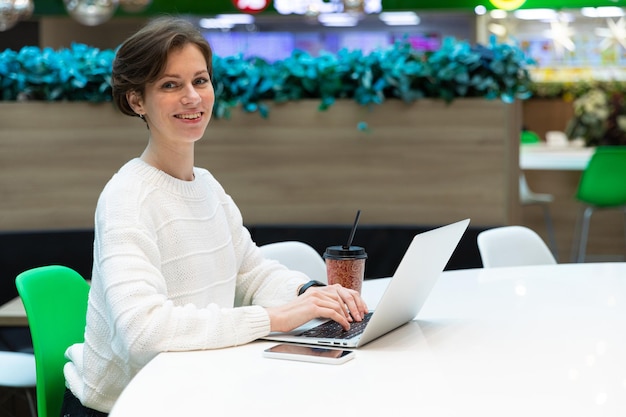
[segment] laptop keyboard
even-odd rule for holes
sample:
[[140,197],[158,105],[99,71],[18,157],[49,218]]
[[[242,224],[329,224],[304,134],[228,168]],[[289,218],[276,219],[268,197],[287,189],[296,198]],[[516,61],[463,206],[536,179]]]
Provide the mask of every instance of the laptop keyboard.
[[368,312],[361,322],[352,322],[349,330],[344,330],[340,324],[331,320],[308,330],[302,333],[301,336],[304,336],[320,338],[343,339],[349,339],[363,332],[373,312]]

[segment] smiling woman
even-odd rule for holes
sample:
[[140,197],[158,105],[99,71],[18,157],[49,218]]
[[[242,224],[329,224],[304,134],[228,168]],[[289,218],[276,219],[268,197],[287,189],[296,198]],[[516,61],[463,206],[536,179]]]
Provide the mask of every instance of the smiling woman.
[[[211,81],[212,71],[212,51],[204,39],[191,24],[181,20],[179,25],[186,28],[187,33],[167,31],[171,26],[171,20],[161,19],[140,30],[137,34],[122,45],[116,55],[112,71],[112,87],[113,101],[124,114],[139,117],[145,121],[150,132],[148,145],[141,156],[143,161],[176,178],[189,181],[193,179],[194,143],[202,137],[211,117],[215,96]],[[143,39],[146,31],[151,31],[153,38],[145,45]],[[145,53],[140,47],[149,48],[150,53]]]
[[[147,83],[143,91],[127,91],[125,96],[131,109],[145,121],[150,132],[148,145],[140,158],[144,161],[176,178],[187,180],[193,180],[194,143],[202,137],[211,117],[215,97],[209,74],[208,64],[200,48],[193,44],[188,44],[169,53],[167,65],[162,75],[156,81]],[[172,150],[177,157],[172,158]]]
[[67,389],[61,414],[67,417],[106,416],[124,387],[140,369],[160,352],[220,348],[243,344],[268,335],[272,331],[289,331],[316,317],[331,318],[347,330],[354,319],[360,321],[368,309],[357,291],[336,285],[298,291],[309,279],[304,273],[291,270],[275,261],[266,259],[253,241],[236,204],[208,170],[195,166],[195,143],[203,137],[210,120],[215,99],[211,78],[211,48],[193,24],[181,19],[161,18],[150,23],[130,37],[117,51],[112,70],[113,101],[126,116],[140,117],[148,125],[148,143],[141,156],[126,162],[108,182],[99,197],[95,217],[93,268],[84,342],[71,345],[65,352],[70,361],[64,368]]

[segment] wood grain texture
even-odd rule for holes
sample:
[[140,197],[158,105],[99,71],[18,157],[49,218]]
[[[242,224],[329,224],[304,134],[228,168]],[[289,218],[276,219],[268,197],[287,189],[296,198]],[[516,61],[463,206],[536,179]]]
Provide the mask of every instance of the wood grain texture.
[[[425,100],[409,105],[395,100],[369,109],[348,101],[337,102],[328,112],[317,111],[318,101],[313,100],[271,106],[269,119],[235,110],[229,120],[213,120],[196,149],[196,165],[209,169],[238,203],[247,224],[326,224],[351,223],[357,208],[362,210],[361,222],[365,224],[443,224],[470,216],[474,225],[491,225],[517,223],[521,214],[517,200],[518,134],[521,123],[521,106],[479,99],[456,100],[450,106],[440,101]],[[68,229],[93,227],[93,213],[100,191],[112,174],[127,160],[139,155],[146,143],[148,133],[141,120],[117,114],[110,104],[62,103],[0,103],[0,230]],[[359,121],[369,124],[366,133],[356,128]]]

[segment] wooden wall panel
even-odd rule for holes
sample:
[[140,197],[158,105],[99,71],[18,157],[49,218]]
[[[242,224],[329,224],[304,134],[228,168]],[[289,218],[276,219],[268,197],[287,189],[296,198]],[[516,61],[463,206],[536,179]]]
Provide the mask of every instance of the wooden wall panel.
[[557,99],[548,99],[534,98],[522,102],[523,123],[526,128],[535,132],[544,140],[546,132],[551,130],[560,131],[565,131],[568,123],[574,114],[573,103]]
[[[197,147],[196,165],[206,167],[219,179],[241,208],[246,224],[343,224],[351,222],[357,209],[362,209],[363,224],[436,225],[470,217],[474,225],[497,225],[517,222],[521,213],[517,202],[518,134],[521,123],[521,105],[476,99],[456,101],[450,105],[437,101],[422,101],[409,105],[393,100],[369,110],[352,102],[338,102],[327,113],[316,110],[319,102],[314,100],[272,106],[269,119],[235,110],[230,120],[213,120]],[[118,115],[110,104],[62,103],[0,103],[0,230],[77,229],[93,227],[93,212],[100,191],[113,172],[127,160],[140,154],[146,142],[148,132],[138,119]],[[362,121],[368,123],[369,131],[363,132],[356,127]]]

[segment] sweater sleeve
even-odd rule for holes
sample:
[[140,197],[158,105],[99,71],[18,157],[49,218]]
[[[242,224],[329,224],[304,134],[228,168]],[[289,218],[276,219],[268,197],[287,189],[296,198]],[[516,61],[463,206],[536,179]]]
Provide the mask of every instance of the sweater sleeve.
[[227,214],[238,264],[238,268],[235,305],[258,305],[266,307],[280,305],[292,300],[297,296],[297,289],[310,279],[303,273],[298,271],[290,270],[278,262],[264,258],[260,250],[252,239],[248,230],[243,224],[243,218],[238,208],[229,195],[217,183],[218,191],[222,197],[224,208]]
[[[98,326],[106,322],[110,326],[112,346],[122,357],[126,356],[137,366],[142,366],[160,352],[219,348],[247,343],[269,333],[269,318],[265,310],[258,306],[234,308],[213,303],[203,306],[192,303],[178,304],[169,296],[167,283],[155,265],[156,247],[150,238],[143,233],[133,230],[117,230],[106,237],[106,241],[124,242],[102,247],[101,261],[93,267],[95,275],[106,279],[94,280],[90,303],[94,306],[93,312],[105,320],[90,320],[90,325]],[[101,334],[104,328],[94,333]]]

